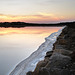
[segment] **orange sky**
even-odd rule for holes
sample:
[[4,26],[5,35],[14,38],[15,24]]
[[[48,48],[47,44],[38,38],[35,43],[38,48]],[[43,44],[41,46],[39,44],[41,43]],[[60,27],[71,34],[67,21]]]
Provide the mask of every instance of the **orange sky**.
[[4,15],[0,15],[0,22],[11,22],[16,21],[29,22],[43,22],[44,20],[44,22],[48,21],[53,22],[59,21],[65,19],[65,17],[61,16],[59,17],[53,14],[45,13],[40,13],[37,15],[32,15],[22,16],[18,16]]
[[[39,13],[38,15],[27,15],[27,16],[19,16],[18,14],[17,16],[12,16],[12,15],[2,15],[2,14],[0,15],[0,22],[17,22],[17,21],[21,21],[21,22],[31,22],[31,23],[50,23],[51,22],[52,23],[52,22],[60,22],[60,21],[66,21],[67,20],[67,18],[63,16],[58,16],[58,15],[50,14],[50,13]],[[70,18],[71,21],[71,18]],[[69,19],[68,20],[69,20]]]
[[74,21],[75,19],[75,0],[0,0],[0,22],[10,22],[19,21],[24,22],[39,23],[50,23],[66,21]]

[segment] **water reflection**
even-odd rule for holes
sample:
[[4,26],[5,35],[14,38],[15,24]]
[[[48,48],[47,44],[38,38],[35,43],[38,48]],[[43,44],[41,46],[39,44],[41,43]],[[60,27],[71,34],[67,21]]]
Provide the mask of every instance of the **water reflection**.
[[15,66],[17,64],[21,61],[28,57],[31,53],[35,51],[42,42],[44,42],[44,38],[50,35],[51,33],[56,32],[63,27],[26,27],[24,28],[0,28],[0,75],[8,75],[8,74]]
[[23,28],[0,28],[0,35],[4,35],[13,34],[49,34],[53,32],[55,32],[62,27],[54,27],[56,28],[52,27],[25,27]]

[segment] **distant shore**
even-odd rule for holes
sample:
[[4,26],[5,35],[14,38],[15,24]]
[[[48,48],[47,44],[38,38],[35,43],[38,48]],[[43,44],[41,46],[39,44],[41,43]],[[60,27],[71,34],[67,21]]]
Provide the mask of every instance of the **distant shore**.
[[67,26],[71,25],[69,26],[75,25],[75,21],[73,22],[64,22],[52,24],[44,24],[32,23],[20,22],[0,22],[0,27],[5,27],[6,28],[11,27],[18,28],[22,27],[35,26],[36,27],[37,26],[41,26],[39,27],[44,26],[44,27],[47,26],[58,26],[56,27],[61,26],[69,25]]

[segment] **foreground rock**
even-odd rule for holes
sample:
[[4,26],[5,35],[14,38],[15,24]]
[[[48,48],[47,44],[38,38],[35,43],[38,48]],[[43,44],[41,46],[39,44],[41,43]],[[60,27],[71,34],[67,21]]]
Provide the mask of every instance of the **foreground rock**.
[[45,57],[44,60],[43,60],[39,62],[38,63],[34,71],[32,73],[31,71],[26,74],[29,75],[75,75],[75,25],[71,26],[73,25],[69,25],[65,27],[62,32],[57,39],[58,40],[54,43],[53,48],[53,49],[54,50],[50,51],[47,52]]

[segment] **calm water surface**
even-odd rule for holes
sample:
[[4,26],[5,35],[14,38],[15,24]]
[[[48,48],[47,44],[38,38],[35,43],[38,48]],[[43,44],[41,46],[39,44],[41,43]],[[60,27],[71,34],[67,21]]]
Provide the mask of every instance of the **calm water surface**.
[[44,38],[50,35],[51,33],[56,32],[63,27],[26,27],[24,28],[0,28],[0,75],[8,75],[14,68],[17,64],[26,58],[39,47],[39,45],[45,41]]

